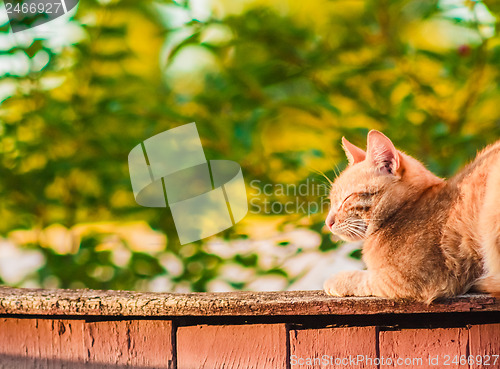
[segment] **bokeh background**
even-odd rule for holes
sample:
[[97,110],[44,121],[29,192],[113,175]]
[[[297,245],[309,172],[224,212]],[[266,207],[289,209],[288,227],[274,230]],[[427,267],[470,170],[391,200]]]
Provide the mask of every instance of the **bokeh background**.
[[[0,3],[0,282],[11,286],[122,289],[161,291],[199,291],[317,289],[328,275],[340,269],[361,268],[359,245],[338,243],[322,228],[327,206],[328,181],[347,165],[339,141],[343,135],[362,147],[369,129],[383,130],[398,147],[421,160],[438,175],[451,176],[482,147],[500,138],[500,40],[498,32],[499,1],[433,0],[191,0],[177,1],[123,0],[84,0],[68,15],[41,26],[19,33],[11,33],[4,4]],[[144,139],[171,128],[196,121],[207,158],[234,160],[242,166],[250,204],[248,216],[233,228],[207,239],[181,247],[169,209],[143,208],[135,203],[130,183],[127,159],[129,151]]]

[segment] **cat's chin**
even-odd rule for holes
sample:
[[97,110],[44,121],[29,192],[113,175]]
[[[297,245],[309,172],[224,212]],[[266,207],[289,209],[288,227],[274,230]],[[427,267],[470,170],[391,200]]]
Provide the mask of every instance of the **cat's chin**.
[[332,233],[333,235],[333,240],[336,241],[354,242],[363,240],[366,237],[354,236],[355,235],[340,234]]

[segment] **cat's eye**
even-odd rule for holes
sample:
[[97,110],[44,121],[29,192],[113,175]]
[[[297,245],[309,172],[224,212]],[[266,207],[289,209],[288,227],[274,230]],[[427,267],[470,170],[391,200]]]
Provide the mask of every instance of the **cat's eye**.
[[362,200],[368,200],[374,195],[378,193],[380,191],[361,191],[359,192],[354,192],[347,196],[341,203],[339,207],[339,209],[345,204],[348,199],[355,195],[356,195]]

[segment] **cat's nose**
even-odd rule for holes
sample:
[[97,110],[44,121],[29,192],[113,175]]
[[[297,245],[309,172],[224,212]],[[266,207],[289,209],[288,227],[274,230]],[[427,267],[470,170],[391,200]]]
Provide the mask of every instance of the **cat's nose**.
[[335,223],[335,216],[333,214],[329,214],[326,219],[325,222],[328,228],[331,229],[332,227]]

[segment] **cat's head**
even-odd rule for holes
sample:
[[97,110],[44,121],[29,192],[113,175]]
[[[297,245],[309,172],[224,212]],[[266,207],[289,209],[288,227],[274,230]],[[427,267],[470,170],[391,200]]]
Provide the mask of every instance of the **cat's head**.
[[326,225],[334,234],[347,241],[352,241],[364,239],[377,229],[383,222],[405,203],[412,200],[428,187],[441,183],[442,179],[438,178],[425,168],[420,162],[396,149],[390,139],[378,131],[373,130],[368,133],[366,152],[342,138],[342,145],[347,156],[349,165],[337,178],[333,183],[330,193],[331,208],[326,220]]

